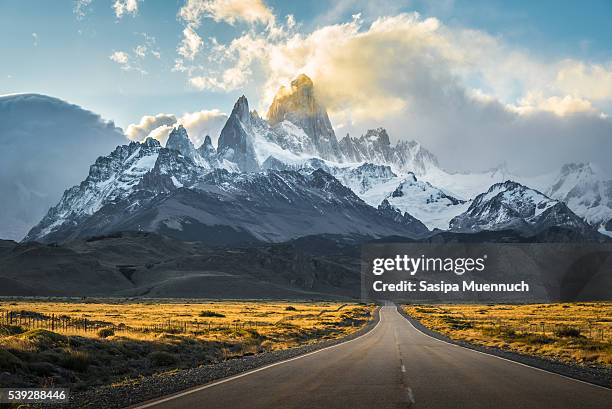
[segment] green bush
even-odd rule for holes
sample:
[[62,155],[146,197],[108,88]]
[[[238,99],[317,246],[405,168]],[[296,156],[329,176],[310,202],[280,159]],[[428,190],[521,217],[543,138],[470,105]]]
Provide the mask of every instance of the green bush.
[[174,365],[178,362],[178,358],[174,354],[163,351],[154,351],[149,354],[148,357],[150,361],[153,366],[167,366]]
[[114,330],[111,328],[102,328],[97,332],[97,336],[101,338],[107,338],[115,335]]
[[205,311],[201,311],[199,315],[201,317],[225,317],[225,315],[224,314],[209,310],[203,310]]

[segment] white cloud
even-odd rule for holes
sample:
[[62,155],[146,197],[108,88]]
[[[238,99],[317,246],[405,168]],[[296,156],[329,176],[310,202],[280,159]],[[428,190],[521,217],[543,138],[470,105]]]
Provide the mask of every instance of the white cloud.
[[218,22],[222,21],[232,25],[240,21],[252,24],[257,23],[262,23],[270,25],[274,23],[275,18],[272,12],[262,0],[187,0],[186,4],[179,10],[179,17],[193,27],[199,27],[203,17],[210,18]]
[[134,16],[138,13],[139,2],[140,0],[115,0],[112,6],[114,11],[117,18],[121,18],[127,14]]
[[189,60],[193,60],[199,51],[203,43],[202,39],[195,31],[191,26],[187,26],[183,31],[183,39],[180,44],[177,50],[178,54]]
[[141,141],[149,137],[155,138],[164,145],[169,134],[174,127],[180,124],[186,128],[189,136],[194,145],[198,146],[203,143],[205,135],[210,135],[214,143],[218,138],[219,134],[227,119],[226,114],[217,109],[205,110],[182,114],[178,119],[174,114],[160,114],[143,116],[139,123],[129,125],[125,132],[127,137],[132,140]]
[[528,93],[526,97],[520,100],[517,105],[511,105],[510,108],[523,115],[528,114],[532,114],[535,112],[551,112],[560,117],[580,113],[587,113],[596,114],[597,112],[593,107],[590,101],[580,98],[567,95],[563,97],[554,96],[550,97],[545,97],[540,93]]
[[90,6],[93,0],[75,0],[74,5],[73,12],[78,20],[82,20],[86,15],[89,11]]
[[595,100],[612,99],[612,62],[608,63],[607,67],[601,64],[586,64],[582,62],[573,60],[568,60],[563,62],[556,76],[556,84],[559,89],[572,95]]
[[32,33],[33,42],[33,46],[36,47],[38,46],[38,34],[35,32]]
[[153,116],[147,115],[148,116],[143,116],[138,124],[130,124],[125,131],[126,136],[131,140],[142,141],[154,130],[165,125],[174,125],[177,120],[175,116],[171,114],[162,114],[164,113]]
[[126,66],[129,62],[129,56],[126,52],[120,51],[114,51],[109,57],[111,60],[121,65],[122,66]]

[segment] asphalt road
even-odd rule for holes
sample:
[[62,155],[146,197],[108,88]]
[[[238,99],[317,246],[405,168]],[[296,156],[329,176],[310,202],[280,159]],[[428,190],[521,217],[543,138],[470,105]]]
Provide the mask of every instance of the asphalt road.
[[381,308],[381,318],[379,324],[367,334],[348,342],[197,388],[139,406],[139,408],[175,409],[298,408],[450,408],[454,409],[469,408],[559,408],[602,409],[612,407],[612,390],[578,381],[443,342],[428,336],[417,330],[391,306]]

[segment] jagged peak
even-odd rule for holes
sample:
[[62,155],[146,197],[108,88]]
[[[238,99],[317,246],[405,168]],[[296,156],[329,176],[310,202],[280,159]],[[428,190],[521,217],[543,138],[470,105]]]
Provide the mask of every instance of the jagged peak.
[[390,139],[386,129],[382,127],[377,127],[379,128],[371,129],[367,130],[365,135],[362,137],[365,139],[373,142],[377,142],[390,147]]
[[[145,140],[140,143],[140,144],[150,148],[155,147],[161,147],[161,143],[156,139],[151,137],[147,137]],[[130,145],[133,143],[138,144],[138,142],[131,142]]]
[[248,100],[245,95],[241,95],[238,99],[234,105],[230,117],[234,117],[238,118],[241,122],[246,123],[250,117],[250,114]]

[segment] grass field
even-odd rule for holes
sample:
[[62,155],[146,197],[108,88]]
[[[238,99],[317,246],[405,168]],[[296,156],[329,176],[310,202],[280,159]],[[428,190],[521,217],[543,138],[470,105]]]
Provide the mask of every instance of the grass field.
[[63,301],[0,301],[0,384],[7,386],[69,386],[75,390],[103,384],[129,382],[138,377],[154,373],[209,364],[269,350],[289,348],[328,339],[341,337],[357,330],[369,320],[373,307],[355,304],[275,302],[154,302],[79,302]]
[[548,358],[574,364],[612,367],[612,303],[571,303],[567,304],[502,305],[412,305],[404,306],[406,312],[429,328],[444,334],[454,339]]

